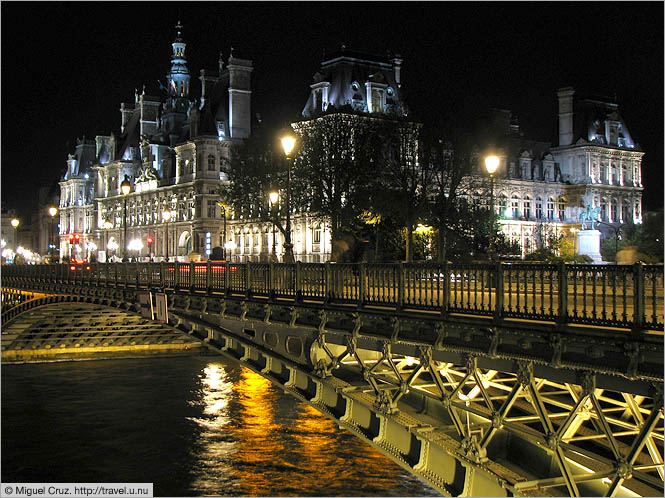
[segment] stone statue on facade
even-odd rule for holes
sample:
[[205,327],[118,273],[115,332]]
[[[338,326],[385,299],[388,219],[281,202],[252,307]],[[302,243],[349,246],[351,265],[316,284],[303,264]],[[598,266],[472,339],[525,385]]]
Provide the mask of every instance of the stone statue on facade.
[[590,229],[593,230],[595,229],[594,224],[598,222],[600,217],[600,205],[592,209],[590,204],[587,204],[585,211],[580,214],[580,220],[582,224],[582,229],[584,230],[588,229],[587,224],[591,225]]

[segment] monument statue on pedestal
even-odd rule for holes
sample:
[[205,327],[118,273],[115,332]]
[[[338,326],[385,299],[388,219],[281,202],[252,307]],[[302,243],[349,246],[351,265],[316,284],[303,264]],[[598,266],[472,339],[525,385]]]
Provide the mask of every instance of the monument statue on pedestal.
[[592,258],[594,264],[602,264],[602,258],[600,252],[600,242],[601,234],[599,230],[595,229],[595,223],[599,222],[600,212],[600,207],[591,208],[591,204],[587,204],[586,211],[580,214],[580,220],[582,225],[582,229],[578,234],[577,240],[578,244],[577,250],[578,254],[585,254]]
[[591,225],[590,229],[593,230],[595,229],[594,224],[598,222],[600,217],[600,207],[591,208],[591,204],[587,204],[586,211],[580,214],[580,219],[582,226],[582,230],[585,230],[588,223]]

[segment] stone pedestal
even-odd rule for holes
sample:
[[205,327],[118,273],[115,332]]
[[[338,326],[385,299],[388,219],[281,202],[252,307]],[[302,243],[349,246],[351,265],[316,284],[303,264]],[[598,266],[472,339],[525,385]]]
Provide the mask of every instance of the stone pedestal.
[[583,255],[587,255],[593,259],[593,263],[597,264],[601,264],[603,263],[600,251],[601,232],[597,230],[583,230],[578,232],[577,237],[577,253]]

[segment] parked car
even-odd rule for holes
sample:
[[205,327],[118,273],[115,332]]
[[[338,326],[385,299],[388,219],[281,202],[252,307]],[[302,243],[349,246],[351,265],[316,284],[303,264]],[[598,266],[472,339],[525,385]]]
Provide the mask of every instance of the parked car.
[[91,267],[88,261],[86,260],[79,259],[73,258],[70,263],[69,266],[70,271],[90,271]]

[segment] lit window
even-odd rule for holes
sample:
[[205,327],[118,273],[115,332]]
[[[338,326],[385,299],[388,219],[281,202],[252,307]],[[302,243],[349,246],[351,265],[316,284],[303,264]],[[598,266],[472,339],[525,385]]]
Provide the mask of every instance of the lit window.
[[566,201],[564,197],[560,197],[558,207],[559,205],[559,220],[562,221],[565,219],[565,203]]
[[552,220],[554,217],[555,203],[554,198],[550,197],[547,202],[547,219]]
[[518,218],[519,216],[519,198],[516,194],[514,195],[513,195],[511,199],[512,217],[514,218]]
[[628,200],[624,200],[622,204],[622,219],[621,221],[625,222],[629,221],[630,217],[629,210],[629,202]]
[[215,200],[207,200],[207,217],[210,218],[216,218],[217,206],[217,204]]
[[542,219],[543,217],[543,205],[542,200],[539,196],[536,200],[536,218],[538,219]]
[[372,112],[381,112],[382,105],[382,98],[381,91],[379,90],[374,89],[371,94],[372,96]]
[[523,208],[524,217],[527,219],[531,218],[531,199],[528,195],[524,197]]

